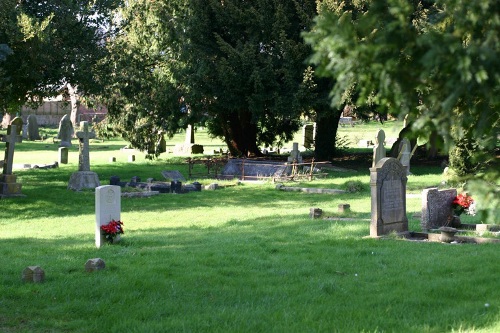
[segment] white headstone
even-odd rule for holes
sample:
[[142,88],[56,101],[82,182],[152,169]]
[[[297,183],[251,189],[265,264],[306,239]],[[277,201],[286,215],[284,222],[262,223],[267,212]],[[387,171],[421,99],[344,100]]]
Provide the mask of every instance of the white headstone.
[[400,143],[399,146],[399,153],[398,158],[402,165],[406,168],[408,176],[410,173],[410,167],[411,149],[411,145],[410,141],[406,138],[403,138]]
[[119,221],[121,212],[121,187],[114,185],[103,185],[105,186],[100,186],[95,189],[95,212],[96,216],[95,231],[95,243],[97,248],[100,248],[105,241],[105,239],[101,232],[101,226],[108,224],[112,220]]

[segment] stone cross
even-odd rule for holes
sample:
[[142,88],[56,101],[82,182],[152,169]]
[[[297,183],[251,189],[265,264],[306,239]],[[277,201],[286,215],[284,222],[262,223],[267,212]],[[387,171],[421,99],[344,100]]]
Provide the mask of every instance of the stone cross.
[[3,175],[8,175],[12,174],[13,159],[15,146],[15,142],[22,142],[22,136],[17,134],[17,125],[8,125],[7,136],[2,136],[2,142],[6,142],[5,159],[3,171]]
[[95,138],[95,133],[89,131],[89,126],[87,121],[82,121],[80,124],[81,131],[76,132],[76,135],[79,140],[79,167],[78,171],[90,171],[89,147],[89,139]]

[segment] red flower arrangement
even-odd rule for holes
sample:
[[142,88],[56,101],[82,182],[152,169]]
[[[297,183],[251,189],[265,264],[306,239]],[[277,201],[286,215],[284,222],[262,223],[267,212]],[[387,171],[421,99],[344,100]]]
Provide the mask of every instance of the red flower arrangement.
[[474,202],[473,198],[465,193],[466,194],[460,194],[455,197],[452,203],[452,205],[455,215],[459,216],[466,211],[468,211],[471,206]]
[[110,242],[112,242],[115,237],[119,234],[123,234],[123,222],[119,221],[120,220],[116,221],[114,219],[109,222],[109,223],[105,225],[101,225],[100,229],[104,235],[105,239]]

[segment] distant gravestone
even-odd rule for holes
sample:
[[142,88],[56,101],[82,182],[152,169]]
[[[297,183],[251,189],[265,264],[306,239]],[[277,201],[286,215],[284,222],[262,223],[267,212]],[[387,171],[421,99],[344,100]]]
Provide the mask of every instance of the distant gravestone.
[[78,172],[75,172],[71,175],[68,187],[68,189],[80,191],[82,189],[93,189],[100,186],[99,178],[95,172],[90,171],[89,143],[89,139],[95,137],[94,133],[89,132],[88,123],[89,122],[83,121],[80,126],[82,131],[75,133],[79,140],[79,165]]
[[41,138],[39,132],[39,127],[37,121],[37,119],[35,115],[29,115],[27,119],[28,140],[33,141],[42,139]]
[[406,214],[406,187],[407,179],[406,170],[396,158],[382,158],[374,168],[370,168],[371,202],[371,213],[370,236],[375,237],[388,234],[393,231],[398,232],[408,232],[408,220]]
[[[98,249],[106,242],[105,238],[100,229],[102,225],[106,225],[112,220],[119,221],[121,212],[121,187],[114,185],[103,185],[105,186],[100,186],[95,189],[95,212],[96,216],[95,225],[95,244]],[[117,235],[115,240],[119,240],[119,235]]]
[[411,149],[411,145],[410,141],[406,138],[403,138],[400,143],[399,146],[399,151],[398,158],[402,165],[406,168],[408,176],[410,173],[410,167]]
[[381,128],[377,133],[375,147],[374,145],[373,152],[373,159],[372,168],[374,168],[378,162],[382,159],[386,157],[386,150],[384,146],[385,138],[385,133]]
[[177,170],[165,170],[161,172],[161,173],[165,179],[172,181],[181,181],[185,182],[186,180],[184,176]]
[[195,142],[193,126],[192,125],[188,125],[186,129],[186,133],[185,142],[186,145],[194,144]]
[[457,194],[457,190],[455,189],[438,190],[436,187],[423,190],[422,195],[422,213],[421,228],[426,231],[432,229],[436,229],[445,226],[449,226],[453,218],[453,212],[452,203]]
[[72,145],[71,141],[74,133],[73,125],[70,119],[67,114],[65,115],[64,115],[60,121],[59,126],[57,138],[61,140],[59,146],[62,147],[71,147]]
[[302,127],[303,137],[303,146],[308,149],[309,149],[314,145],[315,129],[315,124],[307,124]]
[[68,148],[66,147],[59,147],[58,151],[59,153],[59,158],[58,163],[61,164],[67,164],[68,162]]

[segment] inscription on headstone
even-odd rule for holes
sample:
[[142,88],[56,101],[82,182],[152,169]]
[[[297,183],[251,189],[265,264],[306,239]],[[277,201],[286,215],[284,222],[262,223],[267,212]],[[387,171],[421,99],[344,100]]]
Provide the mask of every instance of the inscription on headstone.
[[404,232],[408,231],[408,220],[406,214],[406,183],[407,181],[406,170],[396,158],[384,158],[379,161],[375,167],[370,169],[371,181],[370,179],[371,191],[371,215],[370,236],[375,237],[385,235],[393,231],[398,232]]

